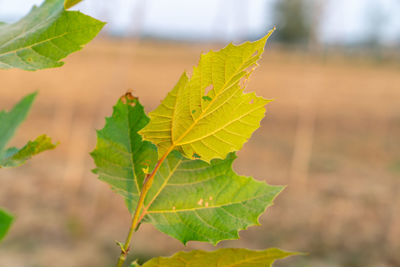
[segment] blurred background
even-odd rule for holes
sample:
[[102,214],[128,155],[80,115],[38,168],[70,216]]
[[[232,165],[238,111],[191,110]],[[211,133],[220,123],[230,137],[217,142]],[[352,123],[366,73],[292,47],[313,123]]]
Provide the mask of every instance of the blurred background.
[[[99,36],[82,50],[68,57],[63,68],[32,72],[14,70],[0,71],[0,109],[10,109],[21,97],[38,89],[39,95],[27,120],[10,144],[19,146],[45,132],[61,143],[57,149],[36,157],[20,168],[0,170],[0,205],[16,215],[16,220],[6,240],[0,244],[0,266],[72,266],[114,266],[119,249],[113,240],[124,241],[130,222],[130,217],[121,197],[115,194],[90,171],[95,166],[88,153],[94,148],[96,141],[95,129],[103,128],[105,115],[110,117],[114,103],[128,89],[133,89],[148,111],[154,109],[174,85],[184,70],[190,71],[197,64],[200,53],[222,48],[231,41],[235,43],[259,38],[275,25],[277,30],[270,39],[259,68],[252,75],[247,88],[267,98],[276,99],[267,108],[267,116],[239,155],[234,167],[237,172],[273,184],[287,184],[287,188],[260,219],[261,225],[240,232],[241,240],[221,242],[217,247],[244,247],[254,249],[273,247],[308,252],[307,256],[297,257],[279,262],[274,266],[369,267],[400,266],[400,2],[395,0],[243,0],[124,0],[104,1],[86,0],[73,8],[108,22]],[[138,257],[142,260],[161,255],[167,256],[183,249],[201,248],[211,250],[213,246],[197,242],[189,242],[188,247],[144,224],[135,236],[131,258]],[[0,0],[0,21],[15,22],[41,1],[15,0]]]

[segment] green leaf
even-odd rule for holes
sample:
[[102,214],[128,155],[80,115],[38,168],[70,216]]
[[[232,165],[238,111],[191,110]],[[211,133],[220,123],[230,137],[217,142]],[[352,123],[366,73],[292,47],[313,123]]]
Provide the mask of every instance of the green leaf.
[[[47,0],[39,7],[34,6],[30,13],[14,24],[6,24],[0,25],[0,69],[18,68],[31,71],[42,69],[62,66],[64,64],[60,60],[64,58],[71,53],[80,50],[82,46],[94,38],[103,27],[104,23],[77,11],[66,11],[64,7],[64,0]],[[67,1],[66,5],[70,7],[73,1]]]
[[8,231],[13,221],[13,216],[4,210],[0,208],[0,241],[4,238]]
[[[192,240],[209,242],[215,244],[222,240],[239,238],[238,231],[253,225],[259,225],[258,218],[272,202],[284,187],[278,186],[271,186],[248,177],[237,175],[232,169],[232,164],[236,156],[231,152],[225,160],[215,159],[208,163],[201,160],[190,160],[185,158],[177,151],[173,151],[157,173],[152,186],[145,200],[145,208],[146,214],[144,221],[152,224],[159,230],[185,243]],[[133,197],[131,194],[125,197]]]
[[50,138],[45,135],[38,136],[34,141],[29,141],[23,148],[19,149],[13,147],[5,149],[6,145],[15,133],[16,130],[25,119],[37,94],[36,92],[25,97],[8,112],[4,111],[0,111],[0,168],[5,167],[13,167],[21,165],[27,160],[33,156],[43,151],[55,148],[56,145],[52,143]]
[[163,257],[153,258],[141,266],[144,267],[160,267],[164,266],[173,267],[198,267],[203,266],[214,267],[234,267],[250,267],[252,266],[257,267],[261,266],[266,267],[271,266],[274,262],[276,260],[299,254],[294,252],[288,252],[275,248],[259,251],[237,248],[225,248],[210,252],[199,250],[195,250],[188,252],[179,252],[170,257]]
[[247,79],[257,65],[257,61],[261,58],[267,39],[273,31],[273,29],[263,38],[255,42],[247,42],[238,46],[230,44],[221,50],[216,52],[212,51],[202,55],[198,66],[194,68],[191,79],[184,72],[177,84],[162,102],[158,108],[149,113],[151,121],[140,133],[144,139],[152,142],[158,146],[159,158],[173,149],[178,149],[186,158],[191,158],[196,154],[203,160],[209,162],[214,158],[225,158],[228,153],[240,150],[242,146],[259,126],[265,112],[265,105],[270,101],[251,93],[244,93],[245,86],[240,82]]
[[91,154],[97,167],[94,172],[99,174],[99,179],[106,181],[114,179],[117,186],[137,197],[128,201],[127,204],[130,210],[134,209],[145,177],[144,170],[148,168],[152,170],[157,159],[156,147],[151,143],[147,141],[142,141],[142,137],[137,132],[141,129],[149,122],[149,118],[145,115],[143,107],[135,97],[128,93],[120,99],[114,107],[112,116],[106,119],[106,126],[101,130],[97,131],[97,144],[95,149]]
[[[281,186],[271,186],[248,177],[237,175],[232,169],[232,164],[236,156],[231,152],[225,160],[215,159],[210,163],[200,160],[190,160],[183,157],[179,151],[172,151],[156,173],[152,186],[147,195],[144,202],[144,221],[152,224],[159,230],[185,243],[191,240],[204,241],[216,244],[221,240],[238,238],[238,231],[259,223],[258,218],[272,202],[282,188]],[[112,117],[107,118],[105,127],[98,132],[98,140],[96,148],[92,155],[95,161],[100,179],[111,185],[114,190],[125,197],[129,210],[133,213],[137,204],[146,166],[152,170],[157,158],[157,153],[154,145],[142,140],[136,132],[145,126],[148,120],[141,106],[135,98],[133,108],[129,103],[123,104],[120,100],[115,107]]]
[[25,119],[28,113],[37,94],[38,93],[33,93],[26,96],[18,103],[14,106],[12,110],[8,112],[4,111],[0,111],[0,157],[6,145],[15,133],[16,130],[19,126]]
[[38,136],[34,141],[29,141],[24,147],[19,150],[13,147],[8,149],[7,150],[3,159],[0,159],[0,167],[15,167],[24,164],[26,160],[30,159],[31,157],[44,151],[54,149],[57,145],[52,143],[51,138],[45,135]]

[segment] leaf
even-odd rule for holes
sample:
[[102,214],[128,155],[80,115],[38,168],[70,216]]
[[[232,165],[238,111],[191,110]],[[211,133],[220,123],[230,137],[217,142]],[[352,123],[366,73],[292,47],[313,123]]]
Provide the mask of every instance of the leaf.
[[[34,6],[30,13],[14,24],[6,24],[0,25],[0,69],[18,68],[31,71],[62,66],[64,64],[60,60],[64,58],[71,53],[80,50],[82,46],[94,38],[103,27],[104,23],[77,11],[66,11],[64,8],[64,0],[47,0],[39,7]],[[73,1],[67,1],[66,5],[70,7]]]
[[[157,154],[155,146],[151,143],[147,141],[142,141],[142,137],[136,132],[141,129],[148,123],[149,119],[145,114],[143,107],[135,97],[128,93],[120,99],[114,107],[112,116],[106,119],[106,126],[101,130],[97,131],[97,144],[95,149],[91,154],[97,167],[93,172],[99,174],[99,180],[108,181],[113,178],[118,187],[122,188],[131,194],[137,196],[140,192],[145,175],[144,170],[147,168],[153,169],[154,163],[157,159]],[[135,209],[137,197],[126,202],[130,210]]]
[[276,260],[299,254],[295,252],[288,252],[275,248],[259,251],[237,248],[225,248],[210,252],[199,250],[195,250],[188,252],[179,252],[170,257],[161,257],[153,258],[141,266],[144,267],[160,267],[164,266],[173,267],[199,267],[203,266],[214,267],[235,267],[250,267],[252,266],[257,267],[261,266],[266,267],[271,266],[274,262]]
[[52,143],[50,138],[45,135],[38,136],[34,141],[29,141],[23,148],[19,149],[13,147],[5,149],[6,145],[15,133],[16,130],[25,119],[37,94],[37,92],[26,96],[8,112],[4,111],[0,111],[0,168],[5,167],[13,167],[21,165],[27,160],[33,156],[46,150],[55,148],[56,144]]
[[12,224],[13,220],[13,216],[4,210],[0,208],[0,241],[4,238]]
[[[232,163],[236,157],[233,153],[229,154],[225,160],[215,159],[208,163],[201,160],[190,160],[183,157],[179,151],[173,151],[169,155],[156,174],[152,185],[145,199],[144,206],[144,221],[152,224],[159,230],[185,243],[191,240],[204,241],[216,244],[221,240],[238,238],[238,231],[258,223],[258,218],[271,203],[278,193],[282,190],[282,186],[270,186],[263,182],[256,181],[252,178],[237,175],[232,169]],[[149,165],[152,170],[157,158],[157,153],[155,147],[147,141],[142,141],[137,132],[145,126],[148,120],[141,106],[135,98],[133,108],[129,103],[123,104],[120,100],[115,107],[112,117],[107,118],[105,127],[98,132],[98,140],[96,148],[92,155],[95,161],[100,179],[110,184],[115,191],[124,197],[132,214],[135,210],[144,176],[143,166]]]
[[12,110],[8,112],[4,111],[0,111],[0,156],[3,150],[10,139],[11,139],[19,125],[25,120],[28,113],[37,94],[38,93],[33,93],[26,96],[18,103],[14,106]]
[[15,167],[24,164],[26,160],[30,159],[31,157],[44,151],[54,149],[57,145],[52,143],[51,138],[45,135],[38,136],[34,141],[29,141],[24,147],[19,150],[16,148],[10,148],[6,151],[3,159],[0,159],[0,167]]
[[74,6],[82,1],[83,0],[65,0],[64,4],[64,8],[67,9],[72,8],[70,7]]
[[194,68],[191,79],[184,72],[177,84],[157,108],[149,114],[151,121],[140,133],[144,139],[152,142],[158,146],[159,158],[173,149],[178,149],[186,158],[191,158],[196,154],[203,160],[209,162],[214,158],[225,158],[229,152],[238,151],[251,135],[259,126],[265,112],[265,105],[271,101],[257,96],[253,93],[244,93],[244,86],[241,81],[246,80],[257,65],[257,61],[261,58],[267,38],[272,34],[273,29],[263,38],[255,42],[247,42],[241,45],[237,46],[231,44],[217,52],[212,51],[202,55],[198,66]]
[[152,186],[145,200],[146,214],[145,221],[151,223],[159,230],[185,243],[192,240],[209,242],[215,244],[222,240],[239,238],[238,231],[253,225],[259,225],[258,218],[272,202],[284,187],[278,186],[271,186],[248,177],[237,175],[232,169],[232,164],[236,156],[231,152],[225,160],[215,159],[208,163],[201,160],[190,160],[185,158],[177,151],[173,151],[157,173]]

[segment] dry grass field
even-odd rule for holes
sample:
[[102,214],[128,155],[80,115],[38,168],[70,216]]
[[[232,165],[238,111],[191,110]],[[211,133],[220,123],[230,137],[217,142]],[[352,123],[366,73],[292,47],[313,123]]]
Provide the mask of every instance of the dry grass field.
[[[244,147],[234,167],[238,173],[251,176],[272,184],[288,184],[287,188],[260,219],[261,225],[241,232],[241,240],[221,242],[217,247],[244,247],[259,249],[276,246],[284,249],[308,252],[308,256],[297,257],[280,262],[276,266],[327,266],[400,267],[400,64],[349,56],[311,56],[301,52],[287,52],[269,46],[259,66],[248,83],[248,88],[265,97],[276,99],[269,106],[261,127]],[[113,104],[128,89],[133,89],[148,111],[153,109],[173,86],[184,69],[189,71],[197,62],[201,52],[222,47],[217,44],[182,44],[138,41],[98,39],[82,51],[70,56],[62,68],[36,72],[0,71],[0,109],[8,109],[24,95],[39,89],[39,95],[28,118],[12,141],[12,145],[18,145],[45,132],[61,143],[57,149],[38,156],[20,168],[0,170],[0,204],[16,215],[16,221],[7,238],[0,246],[0,266],[27,267],[42,267],[114,266],[119,249],[113,240],[124,240],[130,221],[130,217],[121,198],[112,192],[89,171],[95,166],[88,153],[94,148],[96,140],[95,130],[104,127],[104,117],[111,114]],[[143,259],[159,255],[170,255],[179,250],[195,248],[214,249],[211,245],[190,241],[186,249],[177,241],[157,231],[149,225],[144,225],[134,238],[133,254]]]

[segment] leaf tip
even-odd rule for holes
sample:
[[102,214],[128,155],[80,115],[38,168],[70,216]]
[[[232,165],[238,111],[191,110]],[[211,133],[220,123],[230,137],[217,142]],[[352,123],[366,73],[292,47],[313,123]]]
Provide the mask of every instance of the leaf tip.
[[267,40],[273,33],[274,32],[276,31],[276,26],[274,24],[274,27],[270,30],[268,32],[265,37]]
[[66,9],[66,10],[74,6],[83,1],[84,0],[65,0],[64,3],[64,9]]

